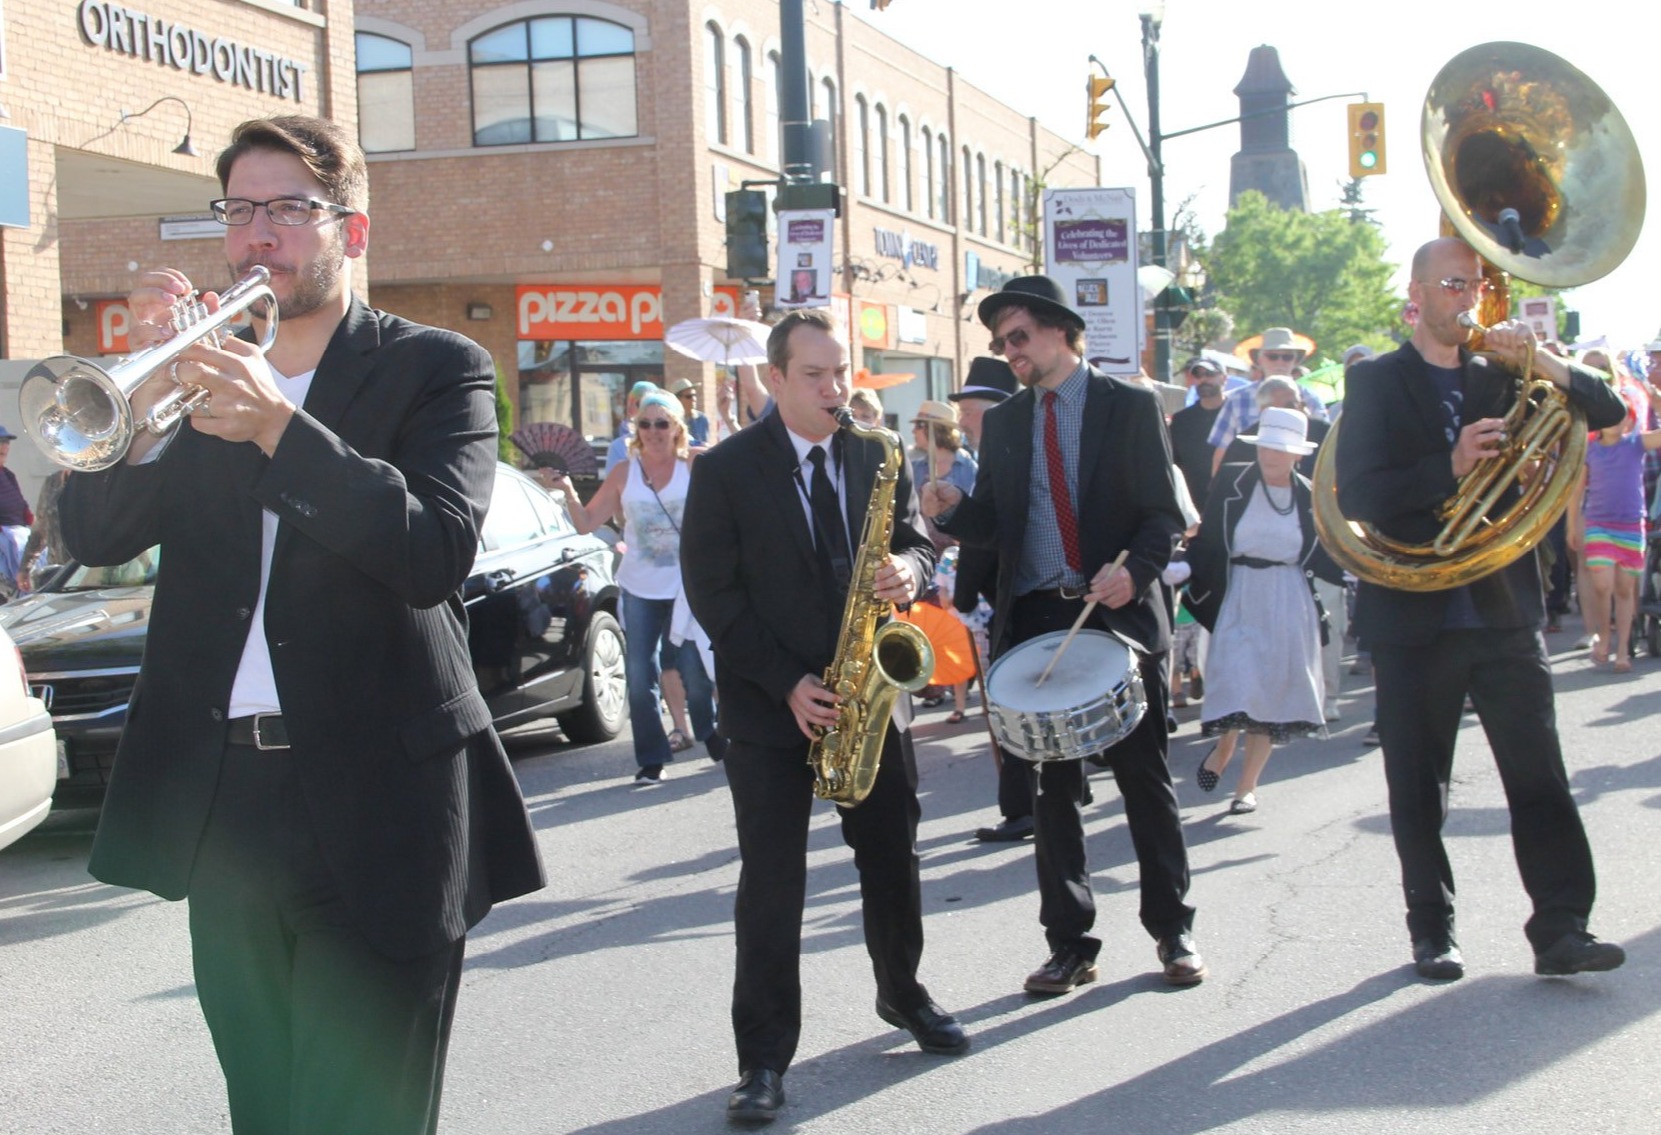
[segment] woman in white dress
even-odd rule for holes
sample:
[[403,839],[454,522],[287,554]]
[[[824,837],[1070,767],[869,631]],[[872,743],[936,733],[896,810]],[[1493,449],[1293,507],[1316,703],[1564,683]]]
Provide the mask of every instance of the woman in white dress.
[[[1323,616],[1312,589],[1314,577],[1341,582],[1342,572],[1319,545],[1311,516],[1311,484],[1294,470],[1298,459],[1315,448],[1307,439],[1307,418],[1300,410],[1271,407],[1264,409],[1257,436],[1244,438],[1256,446],[1256,464],[1225,464],[1214,479],[1199,533],[1188,554],[1194,573],[1185,602],[1212,634],[1201,731],[1209,737],[1245,732],[1245,755],[1230,813],[1245,814],[1257,809],[1256,788],[1274,743],[1305,735],[1324,735],[1321,653]],[[1207,793],[1215,788],[1233,753],[1233,744],[1222,743],[1209,752],[1197,770],[1196,781]]]

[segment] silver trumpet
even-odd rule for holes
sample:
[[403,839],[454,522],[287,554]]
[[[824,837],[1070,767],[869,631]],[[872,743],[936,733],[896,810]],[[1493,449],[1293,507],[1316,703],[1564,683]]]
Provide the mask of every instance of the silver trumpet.
[[59,465],[77,471],[99,471],[122,462],[139,429],[161,436],[207,402],[210,393],[202,387],[182,383],[155,404],[142,420],[135,419],[130,396],[156,372],[174,363],[185,350],[205,340],[219,346],[230,324],[255,304],[265,304],[265,330],[257,346],[267,350],[278,332],[277,300],[269,285],[270,271],[258,264],[220,296],[219,311],[210,313],[194,292],[174,304],[170,320],[175,336],[135,353],[107,370],[96,363],[72,355],[47,358],[31,369],[18,392],[24,428],[45,455]]

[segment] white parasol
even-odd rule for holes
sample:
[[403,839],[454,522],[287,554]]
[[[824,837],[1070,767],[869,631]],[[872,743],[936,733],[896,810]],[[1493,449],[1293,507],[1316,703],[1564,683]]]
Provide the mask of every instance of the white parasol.
[[687,319],[670,327],[663,341],[673,349],[698,361],[717,363],[730,366],[761,364],[767,361],[766,342],[771,329],[766,324],[725,316]]

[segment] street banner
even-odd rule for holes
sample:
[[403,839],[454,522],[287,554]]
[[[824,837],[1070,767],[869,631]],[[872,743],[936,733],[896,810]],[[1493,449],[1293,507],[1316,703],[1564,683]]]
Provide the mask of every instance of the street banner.
[[831,306],[832,262],[834,231],[834,211],[830,209],[780,210],[777,214],[778,238],[778,269],[774,307],[785,309]]
[[1131,375],[1139,373],[1143,331],[1143,303],[1137,277],[1137,231],[1133,188],[1065,188],[1044,190],[1046,273],[1060,284],[1074,309],[1085,319],[1087,360],[1108,374]]

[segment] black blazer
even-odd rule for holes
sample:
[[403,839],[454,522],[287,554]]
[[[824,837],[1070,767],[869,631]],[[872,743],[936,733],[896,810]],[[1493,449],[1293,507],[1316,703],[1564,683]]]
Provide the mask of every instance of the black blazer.
[[[1458,489],[1451,465],[1452,450],[1435,384],[1422,356],[1410,342],[1396,350],[1353,366],[1346,381],[1346,397],[1335,457],[1339,506],[1345,517],[1375,525],[1386,536],[1416,544],[1433,540],[1441,526],[1435,510]],[[1388,589],[1363,581],[1359,587],[1355,620],[1358,636],[1367,645],[1420,645],[1432,642],[1443,626],[1449,592],[1410,592]],[[1468,585],[1477,611],[1486,626],[1495,630],[1537,627],[1543,619],[1543,602],[1536,556],[1524,555],[1505,568]],[[1486,358],[1462,351],[1465,385],[1462,419],[1466,424],[1488,417],[1502,417],[1515,402],[1515,375]],[[1621,397],[1594,371],[1571,363],[1570,400],[1585,412],[1589,429],[1598,429],[1620,422],[1626,411]],[[1514,492],[1498,501],[1496,510],[1510,506]]]
[[355,299],[322,357],[307,397],[270,459],[251,443],[229,443],[181,426],[156,462],[70,477],[60,510],[66,544],[82,563],[115,565],[159,543],[161,554],[146,648],[92,851],[90,869],[98,879],[176,899],[187,895],[196,850],[213,797],[226,736],[226,708],[259,591],[262,508],[280,517],[263,618],[291,750],[278,758],[294,761],[320,845],[360,929],[377,949],[394,958],[421,956],[455,941],[497,901],[540,887],[543,876],[524,804],[472,672],[459,589],[471,568],[493,481],[496,437],[493,361],[479,346],[452,333],[378,313]]
[[[1254,462],[1247,464],[1226,464],[1220,468],[1212,484],[1199,531],[1189,548],[1187,558],[1192,570],[1183,603],[1206,630],[1213,630],[1226,595],[1235,531],[1253,495],[1262,484],[1260,467]],[[1319,543],[1312,516],[1312,490],[1309,480],[1294,472],[1292,481],[1293,495],[1302,534],[1302,544],[1298,561],[1307,576],[1315,576],[1336,584],[1343,582],[1343,572]]]
[[[694,460],[682,529],[682,574],[689,606],[714,645],[722,735],[751,744],[779,747],[807,744],[786,701],[803,674],[821,675],[833,659],[843,611],[833,580],[823,576],[794,474],[799,464],[781,415],[772,412]],[[890,549],[908,560],[920,586],[926,586],[934,571],[935,551],[918,515],[908,462],[901,458]],[[858,542],[883,449],[876,443],[848,434],[844,455],[845,495],[850,536]],[[895,721],[903,730],[910,721],[909,697],[897,698]]]
[[[1080,439],[1078,513],[1084,573],[1088,579],[1128,548],[1127,566],[1136,587],[1135,599],[1118,610],[1097,609],[1107,626],[1154,653],[1169,648],[1169,614],[1158,581],[1185,526],[1176,498],[1171,455],[1160,399],[1151,391],[1090,369]],[[995,658],[1014,643],[1009,640],[1014,588],[1026,534],[1036,397],[1030,386],[985,413],[976,486],[940,527],[967,543],[997,550],[997,589],[990,649]]]

